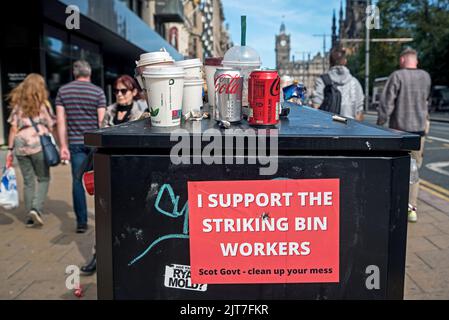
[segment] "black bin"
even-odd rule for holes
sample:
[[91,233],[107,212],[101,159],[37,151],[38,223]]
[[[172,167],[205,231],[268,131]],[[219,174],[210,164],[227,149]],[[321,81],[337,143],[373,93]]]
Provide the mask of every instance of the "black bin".
[[[86,145],[97,148],[94,159],[98,299],[402,299],[404,286],[410,159],[409,151],[419,149],[419,136],[374,126],[351,120],[343,122],[333,120],[330,114],[309,108],[290,105],[292,110],[288,118],[282,119],[279,125],[266,131],[256,131],[256,135],[267,131],[268,136],[277,134],[278,169],[274,175],[260,175],[261,163],[248,164],[251,154],[238,146],[226,146],[224,131],[212,120],[182,123],[181,128],[159,128],[151,127],[149,118],[89,133],[85,136]],[[339,179],[338,282],[302,282],[250,283],[208,284],[206,290],[201,291],[197,285],[182,289],[188,279],[167,285],[167,268],[181,268],[190,265],[189,211],[187,205],[188,181],[228,181],[230,192],[234,180],[260,180],[261,185],[270,185],[268,181],[281,179]],[[232,150],[233,164],[194,164],[193,153],[207,146],[210,141],[193,142],[193,136],[213,128],[222,132],[223,155]],[[170,158],[170,149],[180,141],[170,141],[170,135],[182,128],[192,138],[190,164],[173,164]],[[376,266],[378,273],[377,284],[374,288],[366,285],[374,271],[368,266]],[[249,129],[245,121],[231,128]],[[236,164],[236,154],[242,160],[242,151],[244,164]]]

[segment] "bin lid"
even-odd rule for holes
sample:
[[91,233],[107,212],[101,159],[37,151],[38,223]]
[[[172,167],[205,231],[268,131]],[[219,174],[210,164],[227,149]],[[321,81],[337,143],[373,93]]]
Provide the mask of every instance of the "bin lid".
[[[266,134],[277,133],[272,129],[278,129],[278,152],[287,151],[361,151],[365,152],[386,151],[405,151],[418,150],[420,146],[420,139],[418,135],[377,126],[348,119],[346,123],[339,122],[332,119],[332,114],[309,107],[300,106],[290,103],[285,103],[291,110],[288,118],[283,118],[277,126],[271,127],[270,132],[265,131]],[[149,118],[142,120],[131,122],[108,128],[103,128],[93,132],[85,133],[85,145],[101,148],[140,149],[164,149],[168,151],[180,141],[182,133],[193,138],[205,133],[210,133],[209,129],[221,130],[222,145],[225,149],[225,129],[220,129],[213,119],[204,119],[200,121],[189,121],[182,123],[180,127],[152,127]],[[248,125],[246,120],[230,128],[246,130],[254,128]],[[213,140],[209,138],[202,142],[203,147],[207,145]],[[178,139],[170,139],[172,133],[177,134]],[[255,128],[255,134],[259,135],[264,133]],[[238,144],[234,143],[233,148],[238,149]]]

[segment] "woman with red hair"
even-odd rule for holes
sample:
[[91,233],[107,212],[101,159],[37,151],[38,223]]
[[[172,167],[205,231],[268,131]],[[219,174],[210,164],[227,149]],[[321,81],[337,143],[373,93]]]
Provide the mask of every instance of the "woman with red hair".
[[[147,108],[146,105],[142,108],[142,95],[139,87],[134,79],[128,75],[119,76],[114,83],[113,90],[116,97],[116,102],[113,104],[107,107],[104,119],[103,120],[102,127],[109,127],[140,119],[144,113],[143,109]],[[92,275],[96,270],[96,258],[95,245],[93,251],[93,255],[90,261],[85,265],[80,268],[83,275]]]
[[144,113],[141,106],[142,94],[135,80],[130,75],[122,75],[114,82],[113,89],[116,99],[115,103],[107,107],[105,116],[103,122],[103,127],[108,127],[131,121],[138,120],[142,115]]

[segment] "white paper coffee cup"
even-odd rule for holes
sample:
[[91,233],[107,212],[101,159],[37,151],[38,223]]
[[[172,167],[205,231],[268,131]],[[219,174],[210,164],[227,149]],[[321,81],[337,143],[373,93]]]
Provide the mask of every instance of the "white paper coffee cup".
[[169,127],[181,125],[180,124],[182,109],[184,82],[184,77],[185,73],[182,67],[162,67],[160,68],[145,68],[143,74],[145,82],[145,87],[147,94],[148,105],[151,117],[151,124],[156,127]]
[[186,74],[186,78],[202,78],[203,76],[202,65],[203,67],[201,60],[198,58],[194,59],[192,59],[177,61],[175,62],[175,66],[184,68],[184,70]]
[[184,117],[187,114],[192,110],[200,110],[203,104],[202,91],[204,82],[203,79],[193,78],[184,78],[184,90],[183,94],[182,113]]
[[213,110],[213,107],[215,103],[215,88],[214,77],[215,73],[218,68],[222,68],[222,59],[224,58],[218,57],[215,57],[211,58],[206,58],[205,61],[205,68],[204,66],[206,77],[206,81],[208,97],[209,111]]

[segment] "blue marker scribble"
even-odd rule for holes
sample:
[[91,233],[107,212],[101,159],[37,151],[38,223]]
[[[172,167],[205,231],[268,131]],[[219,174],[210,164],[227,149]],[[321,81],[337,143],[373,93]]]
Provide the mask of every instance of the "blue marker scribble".
[[155,246],[159,243],[165,240],[172,239],[188,239],[189,237],[189,235],[181,234],[170,234],[161,237],[156,240],[141,254],[132,260],[128,265],[129,266],[133,265],[136,262],[142,258]]
[[[162,236],[158,238],[154,241],[139,255],[128,264],[129,267],[141,259],[154,247],[161,242],[170,239],[189,239],[188,230],[188,203],[187,200],[180,212],[179,210],[178,212],[179,196],[175,196],[173,188],[168,184],[164,184],[160,189],[156,198],[155,205],[155,209],[161,214],[167,216],[171,218],[177,218],[184,215],[183,234],[170,234]],[[164,211],[160,206],[161,199],[164,195],[165,191],[167,191],[171,201],[173,208],[172,212]]]

